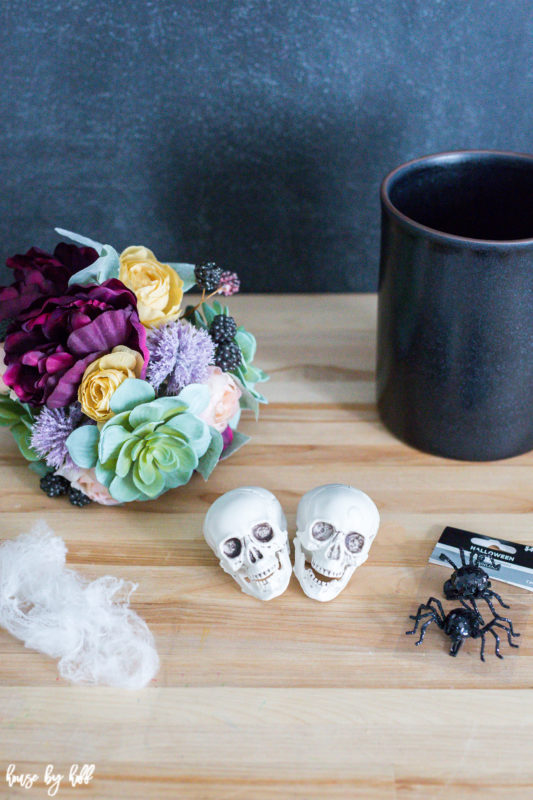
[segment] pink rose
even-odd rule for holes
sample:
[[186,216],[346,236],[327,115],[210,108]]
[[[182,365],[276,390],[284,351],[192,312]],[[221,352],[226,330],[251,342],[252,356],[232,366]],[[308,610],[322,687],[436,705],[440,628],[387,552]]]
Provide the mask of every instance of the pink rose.
[[105,505],[115,505],[120,504],[110,494],[105,486],[100,483],[96,478],[94,469],[83,469],[76,467],[66,467],[64,466],[54,473],[64,477],[71,482],[72,487],[82,492],[94,502]]
[[9,394],[10,390],[3,380],[3,376],[7,368],[4,362],[4,346],[3,341],[0,345],[0,394]]
[[240,389],[230,374],[224,372],[218,367],[210,366],[209,371],[209,377],[207,383],[210,393],[210,403],[200,416],[206,423],[221,433],[225,430],[229,422],[239,410],[239,400],[242,394]]

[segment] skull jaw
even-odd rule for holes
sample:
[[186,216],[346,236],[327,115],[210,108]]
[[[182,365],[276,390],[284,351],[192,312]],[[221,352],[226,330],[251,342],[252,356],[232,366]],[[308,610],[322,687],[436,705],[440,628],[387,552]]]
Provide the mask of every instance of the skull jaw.
[[232,572],[227,569],[221,561],[221,565],[225,572],[231,576],[241,588],[242,592],[262,601],[268,601],[282,594],[286,590],[290,580],[292,572],[290,556],[289,544],[287,540],[286,547],[276,552],[275,565],[273,561],[273,573],[264,580],[253,580],[247,579],[247,573],[245,568],[241,568],[236,572]]
[[311,554],[305,552],[298,538],[294,539],[295,555],[294,572],[299,582],[302,589],[307,596],[320,602],[326,602],[336,598],[346,586],[358,565],[347,565],[344,570],[342,577],[330,579],[321,583],[315,576],[312,570],[306,567],[306,560],[311,562],[312,558]]

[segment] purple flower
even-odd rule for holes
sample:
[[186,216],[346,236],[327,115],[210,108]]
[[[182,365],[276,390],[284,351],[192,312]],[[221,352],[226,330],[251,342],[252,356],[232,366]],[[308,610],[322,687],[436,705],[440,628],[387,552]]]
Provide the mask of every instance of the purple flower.
[[209,376],[208,368],[214,358],[214,344],[206,331],[195,328],[192,324],[185,322],[171,322],[148,333],[147,345],[150,355],[146,377],[157,392],[166,380],[166,385],[161,393],[171,396],[177,395],[181,389],[192,383],[205,383]]
[[223,447],[224,450],[232,443],[234,435],[233,429],[229,425],[222,431]]
[[38,248],[32,248],[25,254],[19,254],[7,259],[7,267],[13,270],[15,281],[9,286],[0,287],[0,320],[15,318],[24,311],[38,298],[43,299],[48,296],[62,294],[67,290],[69,278],[75,273],[88,266],[98,258],[98,254],[94,249],[87,247],[79,247],[73,244],[60,243],[56,246],[53,256]]
[[221,276],[219,287],[219,293],[225,296],[230,296],[239,292],[240,286],[240,280],[237,273],[226,271],[224,271]]
[[33,426],[31,438],[31,446],[41,458],[45,460],[48,466],[58,469],[64,466],[73,467],[74,465],[66,446],[66,440],[75,428],[79,426],[83,416],[80,405],[76,402],[68,408],[62,409],[53,409],[43,408],[39,414]]
[[4,375],[4,383],[13,389],[20,400],[34,406],[46,405],[50,408],[63,408],[74,401],[86,367],[99,357],[110,352],[116,345],[125,345],[140,352],[146,362],[148,354],[146,347],[146,332],[139,320],[135,295],[116,279],[111,279],[100,285],[81,286],[73,285],[61,296],[47,297],[42,302],[37,301],[10,326],[5,342],[5,364],[9,366]]

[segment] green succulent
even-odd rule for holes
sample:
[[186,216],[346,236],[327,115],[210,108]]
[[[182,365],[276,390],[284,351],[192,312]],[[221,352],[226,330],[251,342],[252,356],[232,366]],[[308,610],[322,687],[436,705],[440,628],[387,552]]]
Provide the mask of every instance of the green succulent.
[[154,499],[166,491],[188,483],[194,470],[198,470],[206,479],[221,455],[223,444],[221,435],[198,417],[209,403],[208,386],[197,384],[188,385],[177,397],[163,397],[156,399],[154,390],[146,381],[130,378],[122,383],[111,398],[111,410],[115,413],[99,431],[97,426],[83,426],[75,430],[67,440],[67,447],[75,463],[84,468],[95,467],[96,478],[107,487],[113,498],[120,502]]

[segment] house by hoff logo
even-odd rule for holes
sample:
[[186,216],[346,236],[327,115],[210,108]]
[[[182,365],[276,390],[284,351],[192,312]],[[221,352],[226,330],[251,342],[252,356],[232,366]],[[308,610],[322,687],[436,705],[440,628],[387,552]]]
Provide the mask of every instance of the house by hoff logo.
[[17,786],[24,789],[31,789],[39,783],[43,782],[48,789],[47,794],[51,797],[55,797],[58,793],[62,783],[67,776],[68,782],[73,787],[90,784],[94,776],[95,764],[86,764],[80,765],[76,764],[72,764],[67,775],[55,771],[54,765],[48,764],[45,769],[43,774],[17,772],[16,765],[12,763],[7,767],[6,774],[6,781],[9,787]]

